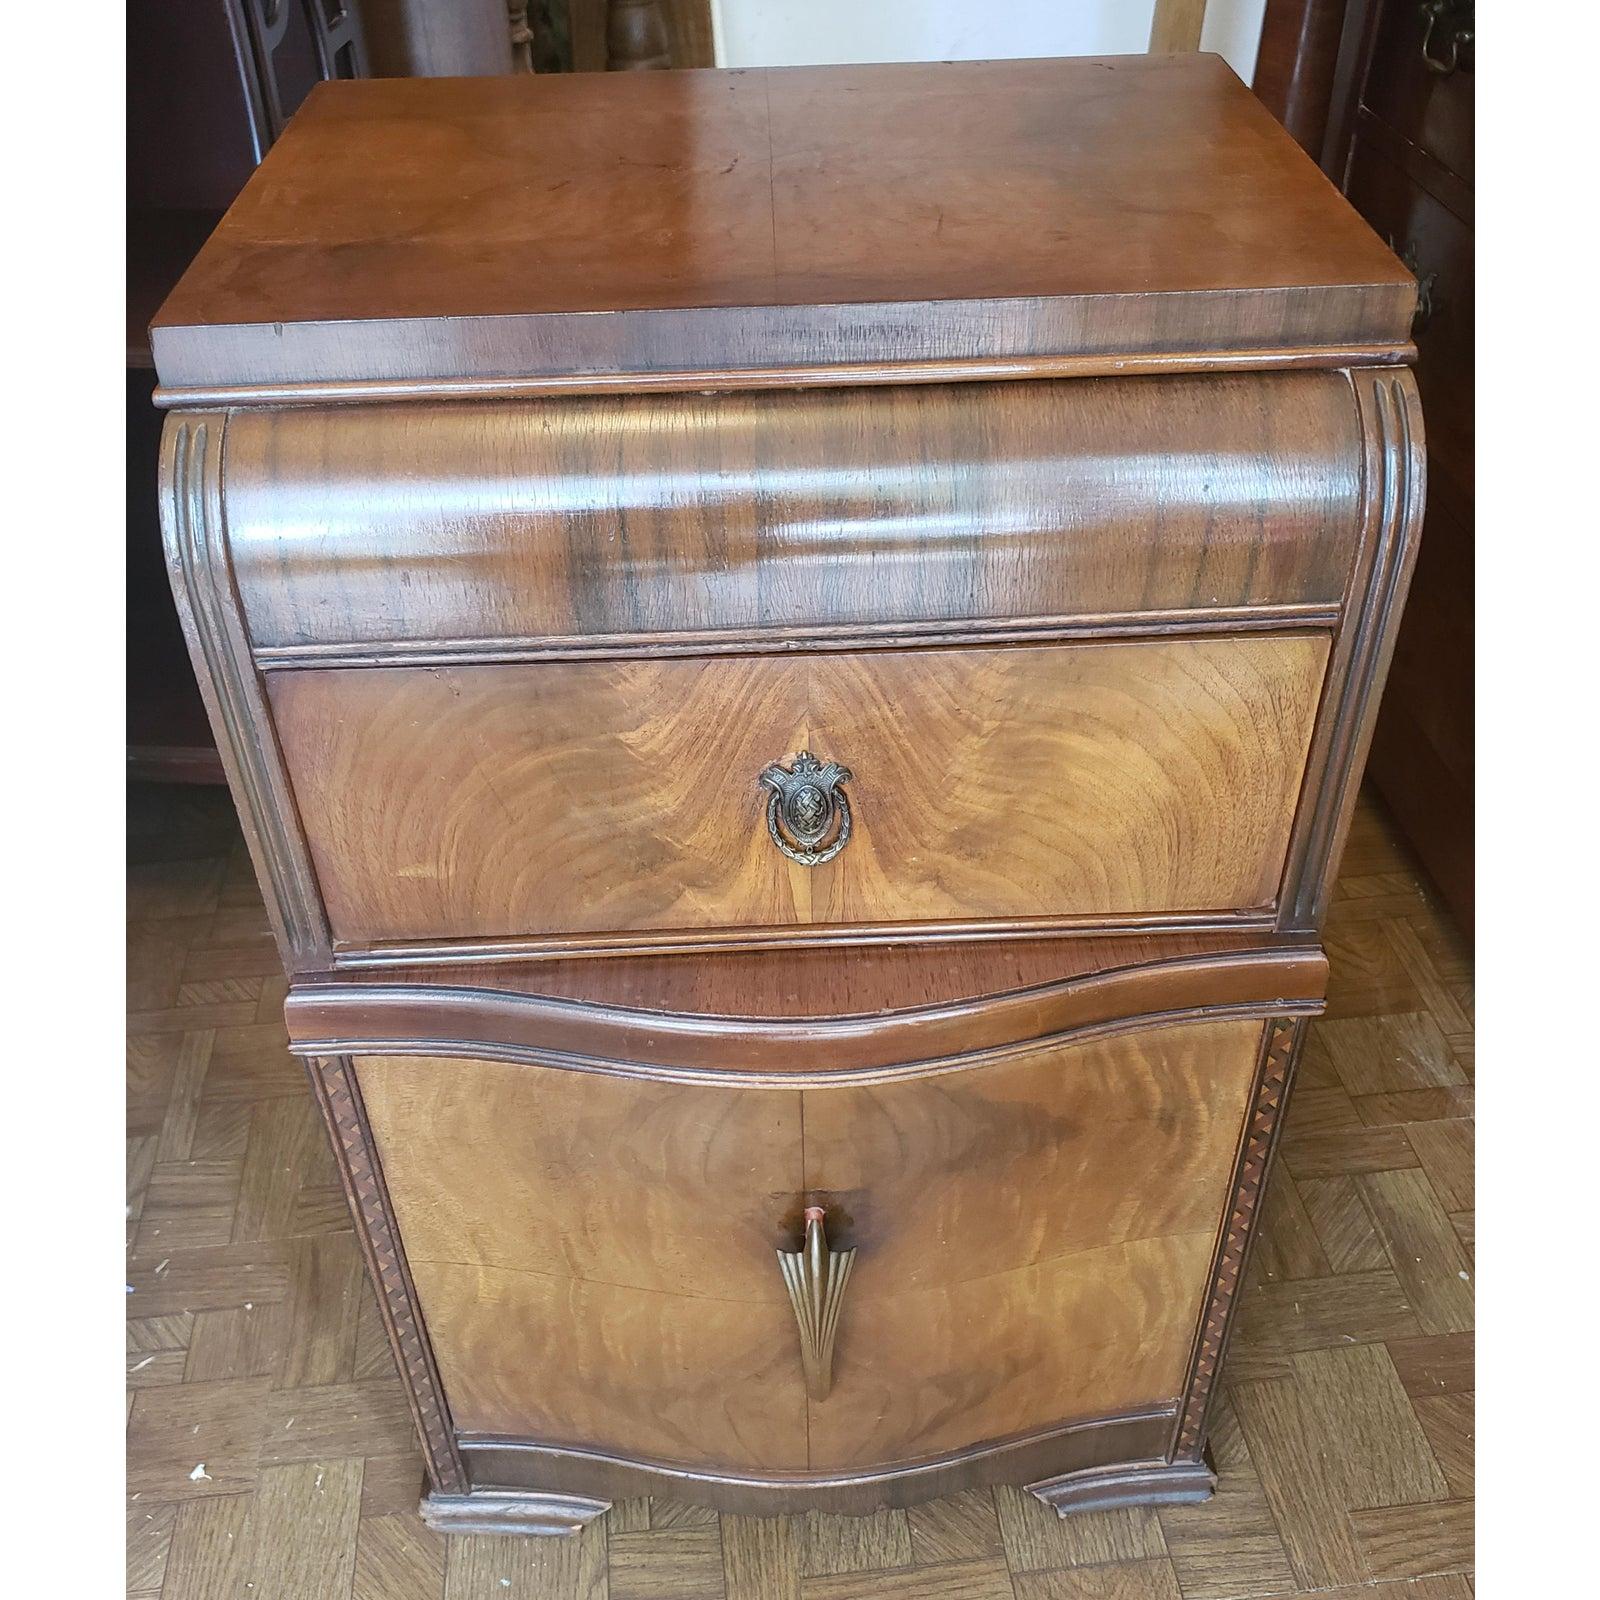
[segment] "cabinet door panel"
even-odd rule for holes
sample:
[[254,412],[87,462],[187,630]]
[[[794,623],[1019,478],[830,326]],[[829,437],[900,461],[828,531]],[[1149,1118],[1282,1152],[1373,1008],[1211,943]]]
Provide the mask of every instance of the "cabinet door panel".
[[895,1460],[896,1454],[954,1449],[1063,1421],[1174,1402],[1182,1387],[1259,1051],[1261,1023],[1239,1021],[1156,1028],[1078,1046],[1045,1046],[1009,1061],[885,1085],[804,1091],[808,1192],[829,1210],[833,1243],[859,1248],[840,1325],[834,1393],[811,1407],[812,1464],[831,1467]]
[[358,1058],[358,1080],[456,1427],[462,1430],[629,1452],[658,1460],[756,1467],[805,1465],[804,1390],[787,1356],[794,1327],[774,1255],[802,1189],[798,1091],[720,1091],[477,1060],[406,1056]]
[[[956,1452],[1082,1420],[1175,1405],[1182,1388],[1262,1040],[1259,1020],[1163,1025],[1081,1044],[1042,1044],[1011,1057],[884,1084],[803,1089],[687,1086],[493,1061],[405,1056],[358,1058],[357,1071],[387,1187],[455,1424],[462,1432],[585,1448],[635,1459],[738,1472],[866,1470]],[[804,1205],[822,1205],[832,1247],[857,1251],[840,1318],[831,1394],[807,1400],[797,1327],[775,1251],[798,1246]]]

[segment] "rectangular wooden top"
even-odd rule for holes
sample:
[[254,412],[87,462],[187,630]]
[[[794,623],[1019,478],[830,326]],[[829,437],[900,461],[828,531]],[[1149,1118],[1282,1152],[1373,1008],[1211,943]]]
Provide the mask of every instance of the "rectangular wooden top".
[[152,339],[161,382],[187,401],[210,389],[354,385],[401,394],[442,380],[468,391],[505,380],[599,388],[774,369],[984,364],[1124,370],[1403,358],[1416,288],[1407,271],[1217,56],[1184,56],[346,82],[322,84],[295,117],[155,319]]

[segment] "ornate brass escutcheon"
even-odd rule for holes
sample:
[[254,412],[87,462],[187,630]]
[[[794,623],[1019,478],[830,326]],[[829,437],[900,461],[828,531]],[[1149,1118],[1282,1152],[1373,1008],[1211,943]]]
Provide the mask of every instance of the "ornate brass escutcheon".
[[834,1252],[829,1249],[824,1228],[825,1208],[811,1205],[804,1213],[806,1226],[802,1249],[797,1252],[776,1252],[799,1327],[802,1368],[809,1397],[815,1400],[825,1399],[831,1390],[833,1354],[843,1296],[856,1254],[854,1249]]
[[775,763],[761,773],[759,782],[770,790],[767,811],[768,831],[779,850],[788,858],[809,868],[832,860],[850,839],[852,821],[849,803],[840,786],[852,779],[851,770],[834,761],[822,762],[804,750],[795,758],[792,770]]

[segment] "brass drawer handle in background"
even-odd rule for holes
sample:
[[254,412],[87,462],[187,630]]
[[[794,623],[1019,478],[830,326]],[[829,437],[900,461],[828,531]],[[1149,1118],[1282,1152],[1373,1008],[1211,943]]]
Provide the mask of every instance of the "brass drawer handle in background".
[[[1450,76],[1460,69],[1471,70],[1471,53],[1474,42],[1474,6],[1471,0],[1421,0],[1418,9],[1424,24],[1421,52],[1423,61],[1429,71],[1440,76]],[[1435,29],[1439,28],[1444,51],[1440,56],[1433,53]]]
[[825,1399],[831,1390],[834,1346],[843,1296],[856,1254],[856,1250],[830,1251],[826,1238],[823,1207],[811,1206],[804,1211],[805,1231],[803,1247],[799,1252],[777,1251],[779,1262],[799,1328],[802,1367],[809,1398],[817,1400]]
[[851,770],[834,761],[822,762],[805,750],[795,758],[792,770],[775,763],[761,773],[759,782],[770,790],[767,809],[768,830],[775,845],[787,858],[810,868],[835,858],[850,838],[852,821],[849,803],[840,786],[852,779]]

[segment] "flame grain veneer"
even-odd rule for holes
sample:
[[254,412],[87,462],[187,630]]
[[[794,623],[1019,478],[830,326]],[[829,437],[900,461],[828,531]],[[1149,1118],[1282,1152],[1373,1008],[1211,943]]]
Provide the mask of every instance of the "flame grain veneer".
[[[1410,280],[1219,62],[1201,57],[546,80],[343,84],[312,97],[156,321],[164,399],[163,514],[174,589],[290,979],[286,1018],[322,1106],[429,1464],[427,1515],[439,1528],[569,1533],[622,1496],[659,1491],[733,1511],[871,1511],[987,1483],[1024,1484],[1056,1510],[1204,1499],[1208,1414],[1306,1020],[1321,1010],[1326,964],[1317,941],[1416,549],[1423,441],[1406,360]],[[611,152],[649,148],[651,180]]]

